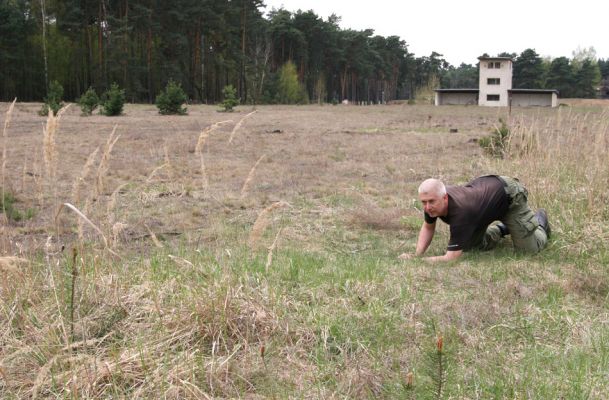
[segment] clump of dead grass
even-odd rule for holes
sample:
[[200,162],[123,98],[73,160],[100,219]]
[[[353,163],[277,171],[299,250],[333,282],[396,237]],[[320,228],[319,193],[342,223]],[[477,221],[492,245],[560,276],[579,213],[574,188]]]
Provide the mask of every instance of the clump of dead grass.
[[[140,398],[156,397],[161,393],[163,397],[194,398],[239,397],[255,389],[247,382],[263,369],[262,362],[253,356],[263,343],[269,343],[270,338],[292,337],[287,326],[269,305],[268,290],[254,291],[228,279],[218,280],[204,286],[190,284],[185,287],[173,279],[158,287],[148,282],[126,287],[118,283],[115,275],[101,276],[88,291],[81,294],[81,308],[89,310],[79,322],[79,341],[61,345],[61,336],[50,335],[40,325],[32,325],[30,334],[21,340],[14,336],[10,337],[0,352],[4,385],[0,392],[26,394],[32,398],[45,398],[51,396],[71,396],[82,398],[124,395]],[[40,319],[48,309],[41,304],[32,307],[28,315]],[[29,343],[42,335],[47,335],[43,341]],[[163,392],[159,392],[159,385],[163,387]]]

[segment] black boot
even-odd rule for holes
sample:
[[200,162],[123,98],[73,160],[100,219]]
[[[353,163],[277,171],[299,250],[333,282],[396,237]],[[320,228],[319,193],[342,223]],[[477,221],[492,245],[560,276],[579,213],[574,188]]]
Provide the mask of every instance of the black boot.
[[509,235],[509,231],[508,227],[504,224],[502,223],[498,223],[497,226],[499,229],[501,233],[501,237],[505,237],[505,236]]
[[550,238],[551,233],[551,229],[549,224],[546,210],[542,208],[539,208],[535,214],[535,215],[541,227],[543,228],[546,233],[547,237]]

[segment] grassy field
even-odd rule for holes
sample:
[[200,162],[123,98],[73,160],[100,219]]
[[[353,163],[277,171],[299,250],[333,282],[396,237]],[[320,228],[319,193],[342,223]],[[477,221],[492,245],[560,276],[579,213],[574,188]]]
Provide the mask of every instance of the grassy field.
[[[189,106],[189,116],[160,116],[153,105],[127,105],[124,117],[85,116],[73,105],[56,120],[37,116],[41,104],[0,103],[2,139],[2,203],[0,248],[0,398],[140,398],[467,399],[604,399],[609,394],[609,104],[601,101],[568,101],[557,109],[499,109],[478,107],[386,106],[278,106],[238,107],[238,113],[219,113],[214,106]],[[415,189],[424,178],[436,177],[457,185],[489,172],[518,177],[529,188],[531,205],[548,209],[553,235],[547,249],[535,256],[514,253],[509,240],[489,253],[469,253],[452,264],[429,265],[418,260],[398,261],[399,253],[413,251],[422,216]],[[476,142],[500,127],[502,119],[511,131],[501,158],[489,155]],[[444,224],[428,252],[443,255],[449,233]]]

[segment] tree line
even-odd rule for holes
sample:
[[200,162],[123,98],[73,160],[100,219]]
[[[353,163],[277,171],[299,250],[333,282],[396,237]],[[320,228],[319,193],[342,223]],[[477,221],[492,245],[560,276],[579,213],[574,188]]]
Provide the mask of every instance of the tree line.
[[[180,84],[191,102],[215,103],[223,99],[223,88],[232,84],[242,102],[257,103],[291,103],[351,101],[379,102],[413,98],[424,88],[475,88],[478,84],[478,68],[476,64],[451,65],[438,52],[419,58],[408,51],[407,43],[399,37],[375,35],[373,29],[357,30],[339,28],[340,17],[333,15],[324,20],[312,11],[271,10],[265,17],[263,0],[38,0],[0,0],[0,100],[41,101],[47,94],[50,82],[57,81],[63,86],[65,100],[75,100],[90,88],[102,94],[115,83],[122,88],[128,101],[151,103],[170,80]],[[530,48],[520,54],[500,53],[514,58],[514,87],[559,89],[562,97],[594,97],[600,79],[609,77],[608,60],[597,60],[589,54],[571,59],[560,57],[553,60],[543,60]]]

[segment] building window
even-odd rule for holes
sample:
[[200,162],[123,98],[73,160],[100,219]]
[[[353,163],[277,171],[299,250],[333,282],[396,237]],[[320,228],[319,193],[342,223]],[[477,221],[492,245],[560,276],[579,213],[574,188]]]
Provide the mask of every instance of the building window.
[[488,62],[487,68],[488,67],[490,69],[500,69],[501,67],[501,62]]
[[490,85],[499,85],[500,83],[500,78],[487,78],[487,84]]
[[499,62],[495,62],[495,67],[496,69],[500,69],[501,67],[501,63]]
[[498,94],[487,94],[487,101],[499,101],[500,99],[500,95]]

